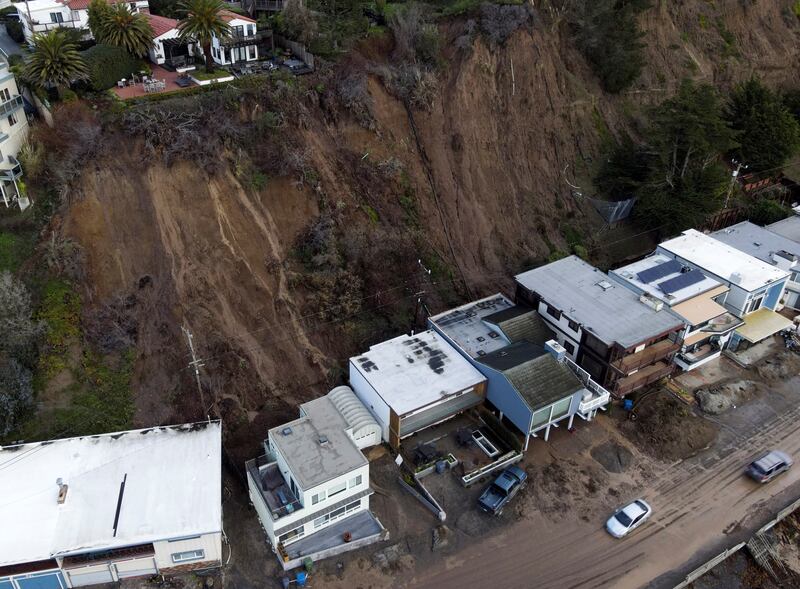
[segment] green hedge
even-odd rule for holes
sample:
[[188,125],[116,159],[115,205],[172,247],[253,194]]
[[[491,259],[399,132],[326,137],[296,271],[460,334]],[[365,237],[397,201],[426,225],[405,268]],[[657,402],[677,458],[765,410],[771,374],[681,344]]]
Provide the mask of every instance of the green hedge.
[[22,43],[24,40],[24,34],[22,25],[19,20],[11,19],[5,20],[5,27],[8,34],[11,39],[18,43]]
[[98,44],[80,53],[88,66],[90,78],[90,84],[94,90],[101,91],[113,87],[123,78],[130,79],[132,73],[137,73],[144,68],[140,60],[132,56],[122,48]]

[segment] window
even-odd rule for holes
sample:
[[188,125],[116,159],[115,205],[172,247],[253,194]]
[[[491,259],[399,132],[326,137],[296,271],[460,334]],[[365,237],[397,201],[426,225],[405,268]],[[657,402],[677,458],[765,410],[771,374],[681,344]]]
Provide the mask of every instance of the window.
[[298,527],[282,534],[277,537],[278,542],[285,545],[288,543],[301,538],[304,536],[304,527],[302,525]]
[[10,100],[11,96],[9,90],[6,88],[1,91],[0,92],[0,99],[2,99],[2,101],[6,101]]
[[346,480],[342,482],[337,484],[333,486],[328,489],[328,498],[332,497],[346,490],[347,486]]
[[568,325],[571,330],[577,333],[579,330],[579,324],[576,322],[568,319]]
[[548,304],[546,304],[546,311],[549,315],[558,320],[561,318],[561,312],[555,308]]
[[362,482],[362,475],[357,475],[356,477],[352,478],[349,482],[349,487],[351,488],[359,486]]
[[252,25],[248,25],[248,35],[253,36],[251,35],[255,35],[256,31],[256,25],[250,24]]
[[63,18],[63,14],[59,12],[53,12],[55,13],[50,13],[51,22],[54,23],[62,23],[64,22]]
[[256,57],[256,47],[255,45],[252,45],[248,46],[248,55],[249,59],[255,59]]
[[17,120],[14,114],[13,113],[9,115],[7,120],[10,126],[14,126],[17,122]]
[[567,341],[565,341],[563,345],[565,349],[570,355],[574,355],[575,348],[574,348],[573,344]]
[[326,498],[326,491],[322,491],[313,495],[312,496],[312,505],[315,505],[325,500]]
[[764,298],[764,294],[763,293],[754,297],[751,302],[748,309],[748,313],[758,310],[760,308]]
[[238,37],[240,37],[244,36],[244,28],[242,25],[239,25],[231,27],[233,36]]
[[204,559],[205,555],[204,550],[200,549],[196,550],[181,552],[172,554],[172,561],[175,563],[185,562],[190,561]]

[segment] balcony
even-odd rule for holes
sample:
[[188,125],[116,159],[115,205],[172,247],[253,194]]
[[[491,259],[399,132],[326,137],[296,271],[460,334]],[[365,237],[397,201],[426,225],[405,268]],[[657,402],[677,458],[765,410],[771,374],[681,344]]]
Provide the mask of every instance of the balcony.
[[628,376],[621,378],[614,383],[613,387],[613,391],[616,396],[620,397],[653,383],[667,376],[673,372],[675,366],[671,363],[659,361],[644,368]]
[[585,419],[588,419],[591,414],[604,407],[610,402],[610,393],[604,389],[602,394],[593,393],[584,397],[579,405],[578,410],[579,415]]
[[256,31],[254,34],[250,35],[241,34],[233,32],[229,35],[221,40],[220,43],[223,47],[238,47],[243,46],[256,45],[265,39],[269,39],[272,35],[272,30],[263,30],[261,31]]
[[679,367],[685,371],[691,370],[721,355],[721,350],[718,346],[707,343],[690,352],[681,352],[675,356],[674,361]]
[[294,494],[285,481],[276,462],[268,462],[267,456],[263,456],[246,462],[246,468],[249,476],[258,488],[265,507],[269,512],[272,520],[276,522],[282,518],[299,510],[303,509],[303,505]]
[[681,345],[666,339],[651,345],[638,352],[625,356],[611,363],[611,367],[624,375],[628,375],[632,372],[662,359],[679,350]]
[[23,98],[18,95],[13,95],[9,100],[3,101],[0,105],[0,116],[4,117],[17,110],[23,106]]

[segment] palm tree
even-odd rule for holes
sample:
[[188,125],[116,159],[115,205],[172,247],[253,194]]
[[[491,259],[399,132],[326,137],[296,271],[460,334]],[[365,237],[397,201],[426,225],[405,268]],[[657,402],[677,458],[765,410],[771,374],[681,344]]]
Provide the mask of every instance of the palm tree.
[[88,78],[88,68],[77,50],[75,45],[69,41],[63,31],[57,29],[44,33],[34,34],[30,57],[24,65],[23,78],[31,84],[42,87],[55,86],[60,95],[62,87],[69,85],[72,81]]
[[99,43],[99,39],[101,35],[100,25],[108,12],[109,6],[107,0],[91,0],[88,7],[88,26],[95,40]]
[[212,37],[220,39],[228,37],[230,33],[230,28],[227,22],[220,15],[227,5],[221,0],[183,0],[179,5],[180,12],[184,15],[178,24],[181,40],[193,39],[201,45],[205,58],[207,71],[211,73],[214,69],[214,64],[211,52]]
[[132,12],[126,3],[120,2],[107,7],[98,13],[98,30],[99,36],[96,36],[96,42],[123,48],[133,55],[138,56],[144,56],[153,45],[154,32],[147,18],[144,14]]

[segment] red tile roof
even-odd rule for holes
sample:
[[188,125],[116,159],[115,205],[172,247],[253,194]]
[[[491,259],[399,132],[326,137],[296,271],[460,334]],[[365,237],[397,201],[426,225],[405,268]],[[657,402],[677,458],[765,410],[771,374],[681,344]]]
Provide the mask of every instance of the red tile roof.
[[[91,0],[70,0],[65,4],[72,10],[87,10]],[[124,2],[127,0],[106,0],[110,3]]]
[[221,10],[220,13],[221,18],[227,22],[236,19],[242,20],[247,22],[256,23],[254,19],[248,17],[228,10]]
[[173,29],[177,29],[178,24],[177,20],[157,15],[146,13],[142,13],[146,16],[152,27],[156,38],[168,32]]

